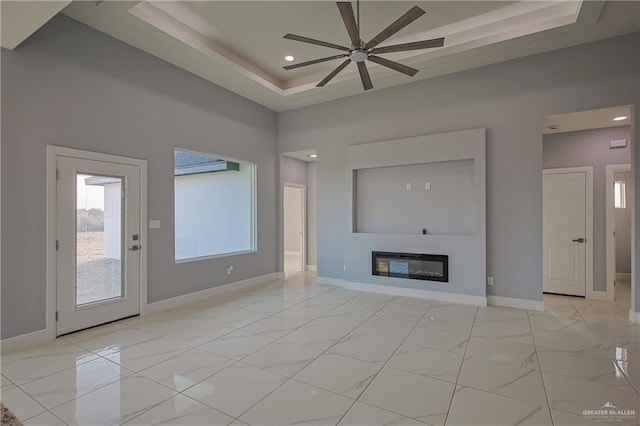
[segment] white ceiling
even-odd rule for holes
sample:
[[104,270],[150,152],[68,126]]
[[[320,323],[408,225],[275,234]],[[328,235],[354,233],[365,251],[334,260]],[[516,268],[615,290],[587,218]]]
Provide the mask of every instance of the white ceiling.
[[312,162],[317,161],[317,157],[308,157],[313,154],[317,155],[317,149],[306,149],[308,150],[303,150],[284,153],[282,155],[302,161],[308,162]]
[[[350,65],[324,88],[316,88],[316,84],[339,64],[333,61],[289,71],[282,70],[284,55],[293,55],[298,62],[341,53],[331,49],[283,39],[283,34],[292,33],[348,46],[348,37],[335,2],[325,1],[112,1],[74,1],[62,12],[71,17],[199,76],[277,111],[291,109],[364,93],[355,65]],[[449,1],[416,2],[394,1],[364,1],[360,4],[362,39],[368,40],[416,4],[427,13],[382,44],[386,45],[445,36],[445,45],[441,48],[383,55],[420,70],[413,78],[368,62],[375,90],[511,59],[640,30],[640,6],[638,2],[593,0],[503,1]],[[1,23],[11,18],[4,14]]]
[[[617,107],[607,108],[554,115],[548,116],[544,118],[542,128],[543,134],[549,134],[605,128],[612,127],[629,126],[631,122],[631,106],[619,106]],[[625,120],[613,121],[614,117],[627,117]],[[557,125],[557,129],[548,127]]]
[[11,50],[15,48],[39,28],[47,22],[69,4],[72,0],[49,0],[47,1],[0,1],[0,16],[2,16],[0,28],[0,39],[2,47]]

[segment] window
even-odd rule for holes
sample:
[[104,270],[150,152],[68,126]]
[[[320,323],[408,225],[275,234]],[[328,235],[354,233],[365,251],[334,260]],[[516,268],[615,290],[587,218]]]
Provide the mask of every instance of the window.
[[623,209],[626,208],[626,190],[624,181],[614,181],[614,207]]
[[174,153],[175,257],[176,262],[195,260],[232,254],[255,251],[255,165],[251,163],[227,159],[216,156],[176,149]]

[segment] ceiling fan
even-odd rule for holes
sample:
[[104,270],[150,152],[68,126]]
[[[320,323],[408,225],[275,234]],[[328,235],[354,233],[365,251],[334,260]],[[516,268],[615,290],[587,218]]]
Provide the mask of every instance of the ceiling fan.
[[351,2],[336,2],[351,41],[351,47],[348,47],[288,33],[283,38],[326,47],[347,52],[340,54],[285,66],[284,70],[289,70],[341,58],[348,58],[316,85],[316,87],[323,87],[353,61],[357,65],[362,82],[365,91],[374,88],[365,62],[370,61],[410,76],[414,76],[419,70],[376,55],[383,53],[399,52],[440,47],[444,45],[444,38],[440,38],[379,47],[375,47],[417,19],[426,12],[416,5],[365,44],[360,37],[359,0],[357,6],[357,23]]

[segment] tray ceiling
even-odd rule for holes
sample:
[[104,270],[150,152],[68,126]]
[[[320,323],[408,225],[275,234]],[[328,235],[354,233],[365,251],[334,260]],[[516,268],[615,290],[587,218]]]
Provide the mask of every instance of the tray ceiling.
[[[337,60],[288,71],[283,70],[285,55],[293,55],[296,63],[339,53],[330,49],[283,39],[283,34],[292,33],[348,46],[348,37],[335,2],[323,1],[107,1],[73,1],[62,13],[208,80],[275,110],[285,110],[363,93],[356,67],[348,67],[324,88],[316,88],[315,84],[339,64]],[[368,40],[416,4],[425,10],[425,15],[383,43],[386,45],[445,36],[444,48],[389,54],[384,56],[421,70],[412,78],[371,63],[369,67],[375,90],[497,62],[638,30],[638,4],[634,2],[618,2],[562,0],[558,1],[439,1],[417,2],[393,1],[364,1],[360,3],[362,39]]]

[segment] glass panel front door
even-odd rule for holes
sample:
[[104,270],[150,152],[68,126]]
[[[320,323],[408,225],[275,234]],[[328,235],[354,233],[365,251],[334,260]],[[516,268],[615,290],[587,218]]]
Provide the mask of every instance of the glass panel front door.
[[84,305],[111,299],[123,297],[123,234],[122,177],[101,176],[77,173],[76,248],[76,306]]
[[[56,296],[57,310],[56,333],[60,335],[136,315],[140,312],[142,265],[144,243],[140,225],[144,222],[141,217],[141,187],[142,167],[137,160],[119,157],[123,162],[103,161],[85,158],[57,155],[56,192]],[[86,153],[91,156],[101,158],[102,154]],[[83,151],[73,151],[83,156]]]

